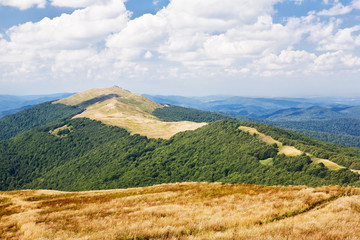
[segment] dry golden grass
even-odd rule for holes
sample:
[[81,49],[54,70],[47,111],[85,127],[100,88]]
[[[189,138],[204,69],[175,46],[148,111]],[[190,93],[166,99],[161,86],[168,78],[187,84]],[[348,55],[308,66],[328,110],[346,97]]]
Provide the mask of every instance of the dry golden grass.
[[157,108],[161,108],[163,106],[156,103],[140,95],[132,93],[117,86],[114,86],[109,88],[96,88],[85,91],[55,102],[53,103],[59,103],[67,105],[71,105],[73,106],[78,105],[84,102],[95,98],[100,96],[112,94],[116,94],[120,96],[121,102],[126,103],[130,103],[137,106],[143,111],[150,113]]
[[240,126],[239,129],[242,131],[250,133],[248,134],[254,135],[256,134],[260,140],[266,143],[271,144],[277,144],[278,147],[282,147],[283,145],[282,143],[274,139],[270,136],[268,136],[264,134],[259,132],[257,129],[249,127],[244,126]]
[[58,135],[59,131],[61,131],[67,129],[68,129],[70,132],[73,128],[66,125],[63,126],[53,130],[50,130],[49,133],[55,136],[56,136],[60,137]]
[[98,102],[86,107],[86,110],[73,118],[87,118],[100,121],[109,125],[125,128],[133,134],[138,134],[152,138],[159,138],[168,139],[179,132],[197,129],[207,124],[205,123],[198,123],[186,121],[178,122],[163,122],[151,114],[155,109],[163,107],[162,105],[155,103],[144,97],[130,92],[115,86],[110,88],[100,89],[91,89],[58,101],[53,103],[59,103],[69,105],[79,105],[86,101],[93,99],[97,97],[112,94],[120,96]]
[[[279,150],[278,154],[283,154],[287,156],[298,156],[304,153],[304,152],[301,151],[292,146],[287,146],[280,142],[274,139],[270,136],[268,136],[262,133],[258,132],[258,130],[254,128],[244,126],[240,126],[239,129],[252,135],[256,134],[257,138],[266,143],[271,144],[272,144],[276,143],[279,148]],[[333,170],[337,170],[345,168],[346,167],[337,164],[331,161],[330,160],[317,158],[308,153],[305,153],[305,154],[309,156],[313,162],[317,164],[319,163],[323,163],[328,169]],[[360,170],[349,169],[355,173],[360,174]]]
[[279,150],[279,154],[285,154],[287,156],[298,156],[302,154],[303,154],[303,152],[299,150],[294,147],[290,146],[282,146]]
[[338,170],[346,167],[342,166],[341,166],[331,161],[324,159],[317,158],[313,158],[312,161],[315,163],[323,163],[325,166],[331,170]]
[[50,191],[24,191],[0,192],[0,204],[11,203],[1,209],[8,213],[1,215],[0,234],[0,239],[298,239],[356,239],[360,230],[360,198],[358,189],[330,186],[317,188],[297,187],[266,187],[254,185],[232,185],[213,183],[180,183],[176,184],[167,184],[150,187],[121,190],[112,190],[74,193]]
[[249,127],[244,126],[240,126],[239,129],[245,132],[247,132],[253,135],[257,134],[256,135],[258,139],[268,144],[275,144],[278,146],[279,150],[278,154],[283,154],[287,156],[298,156],[302,154],[303,152],[291,146],[287,146],[283,145],[283,143],[272,138],[272,137],[259,132],[257,129]]
[[76,118],[80,118],[84,117],[100,121],[106,124],[124,128],[134,134],[138,134],[152,138],[160,138],[167,139],[179,132],[190,130],[194,130],[207,124],[205,123],[198,123],[185,121],[177,122],[165,122],[161,121],[154,116],[148,113],[143,111],[138,107],[120,102],[118,98],[113,98],[100,103],[97,103],[88,107],[84,112],[74,117]]

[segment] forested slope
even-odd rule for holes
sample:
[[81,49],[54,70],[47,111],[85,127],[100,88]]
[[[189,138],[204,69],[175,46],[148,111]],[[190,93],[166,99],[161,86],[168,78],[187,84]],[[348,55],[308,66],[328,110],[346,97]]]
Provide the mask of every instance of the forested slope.
[[10,115],[4,117],[0,119],[0,140],[5,140],[17,135],[19,133],[41,126],[54,122],[64,120],[73,116],[80,113],[82,110],[76,107],[64,105],[65,104],[54,104],[47,102],[48,103],[43,103],[17,113]]
[[360,147],[360,120],[356,119],[336,119],[326,120],[304,121],[273,121],[248,117],[244,116],[224,114],[225,113],[211,112],[171,105],[167,107],[155,109],[153,115],[165,121],[183,121],[206,122],[211,122],[223,119],[228,119],[232,120],[245,121],[257,123],[263,123],[269,125],[275,126],[297,132],[312,138],[327,142],[350,147]]
[[[217,121],[194,131],[188,131],[177,134],[169,140],[151,139],[136,134],[131,136],[126,130],[116,127],[108,126],[101,123],[83,118],[70,120],[50,126],[34,129],[18,135],[10,140],[0,142],[0,189],[4,190],[29,188],[33,189],[82,190],[118,188],[153,185],[159,183],[164,183],[190,181],[199,181],[277,185],[308,185],[313,186],[334,184],[359,186],[359,175],[345,169],[330,171],[324,165],[312,163],[309,157],[304,155],[295,157],[280,155],[276,146],[267,144],[247,133],[239,130],[239,125],[251,125],[266,133],[271,134],[285,142],[301,147],[319,155],[332,153],[336,157],[340,157],[346,166],[357,167],[360,152],[350,148],[342,148],[336,149],[335,153],[326,148],[330,145],[317,141],[311,142],[308,138],[276,128],[263,125],[254,125],[226,120]],[[272,158],[273,165],[264,165],[260,161]]]

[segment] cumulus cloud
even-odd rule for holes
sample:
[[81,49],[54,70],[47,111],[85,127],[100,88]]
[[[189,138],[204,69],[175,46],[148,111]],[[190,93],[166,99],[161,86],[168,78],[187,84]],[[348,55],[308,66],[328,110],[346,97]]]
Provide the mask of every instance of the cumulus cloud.
[[[77,8],[83,8],[95,5],[99,5],[104,4],[107,2],[109,2],[109,0],[51,0],[51,5],[58,7],[62,7]],[[119,0],[119,2],[124,2],[121,0]]]
[[318,15],[323,16],[332,16],[343,15],[348,13],[352,11],[353,9],[353,7],[349,6],[345,6],[340,3],[337,3],[336,5],[329,9],[320,11],[318,14]]
[[21,10],[24,10],[33,7],[44,8],[47,2],[46,0],[0,0],[0,6],[8,6],[17,8]]
[[[295,76],[320,73],[326,74],[329,70],[350,71],[357,71],[360,61],[358,55],[352,52],[360,47],[359,26],[342,27],[342,21],[334,17],[324,18],[319,16],[334,16],[343,14],[351,8],[355,8],[360,0],[353,1],[349,8],[336,1],[328,2],[332,7],[325,11],[311,12],[304,16],[287,18],[283,23],[274,22],[274,5],[282,0],[171,0],[168,6],[153,14],[146,14],[134,19],[129,18],[130,14],[126,9],[123,0],[51,0],[52,6],[79,8],[70,14],[64,14],[53,19],[45,18],[38,22],[24,24],[10,28],[6,33],[6,38],[0,37],[0,82],[24,78],[26,82],[32,79],[86,79],[86,81],[119,81],[126,78],[131,82],[146,80],[157,81],[196,79],[203,82],[207,79],[221,82],[221,79],[250,77]],[[301,48],[306,44],[306,49]]]
[[360,29],[360,24],[359,26],[355,26],[350,28],[339,29],[335,34],[331,35],[329,33],[329,36],[320,40],[318,50],[326,51],[327,50],[353,50],[357,47],[360,46],[360,36],[358,32]]
[[114,49],[131,58],[139,57],[149,50],[157,52],[166,60],[180,62],[186,65],[197,64],[203,65],[202,61],[222,65],[231,63],[234,58],[257,54],[274,45],[280,35],[290,38],[283,26],[274,24],[270,15],[273,11],[272,5],[277,1],[239,1],[235,3],[230,0],[221,1],[215,0],[206,1],[196,0],[183,0],[181,1],[172,1],[167,8],[160,11],[155,15],[148,14],[131,21],[125,29],[107,39],[107,47]]
[[[26,72],[48,74],[63,72],[67,72],[82,71],[86,68],[99,67],[98,47],[104,44],[104,39],[110,34],[115,31],[119,31],[126,26],[129,18],[129,14],[122,1],[112,0],[104,3],[77,10],[70,14],[64,14],[53,19],[45,18],[38,22],[34,23],[30,22],[10,28],[7,32],[9,40],[2,39],[0,46],[0,62],[2,66],[0,72],[9,77],[19,75]],[[2,78],[5,80],[9,78]]]
[[360,9],[360,0],[353,0],[352,4],[351,4],[353,8],[358,9]]
[[111,31],[118,31],[126,25],[128,19],[128,15],[124,5],[121,1],[114,0],[104,5],[96,5],[83,9],[74,11],[72,14],[63,14],[59,17],[53,19],[45,18],[38,22],[34,23],[30,22],[10,28],[7,33],[11,41],[18,49],[23,48],[29,48],[46,49],[79,48],[104,39]]

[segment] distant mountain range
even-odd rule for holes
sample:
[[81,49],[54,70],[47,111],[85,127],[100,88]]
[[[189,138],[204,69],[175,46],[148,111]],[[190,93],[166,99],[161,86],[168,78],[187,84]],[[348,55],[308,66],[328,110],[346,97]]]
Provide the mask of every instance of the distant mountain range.
[[[159,104],[169,104],[173,106],[180,106],[214,112],[219,112],[217,116],[213,115],[209,118],[203,118],[204,121],[227,118],[236,120],[262,123],[289,129],[317,139],[347,146],[360,147],[360,106],[360,99],[354,98],[256,98],[229,96],[184,97],[180,96],[159,96],[143,95]],[[72,94],[62,94],[33,96],[0,96],[0,117],[14,113],[30,107],[34,104],[66,97]],[[137,123],[134,122],[130,128],[139,128],[145,119],[148,123],[147,133],[152,132],[149,122],[151,118],[148,111],[144,116],[148,116],[141,120],[137,119]],[[163,132],[167,132],[171,137],[171,132],[177,128],[181,129],[182,122],[176,128],[163,124]],[[197,114],[190,113],[186,110],[188,117],[186,120],[192,121]],[[180,108],[167,108],[176,114],[180,111],[184,111]],[[114,97],[109,92],[103,100]],[[1,112],[1,107],[8,110]],[[151,123],[157,125],[153,118]],[[164,134],[159,131],[155,134],[162,134]],[[98,101],[99,99],[94,99],[90,101]],[[111,117],[106,120],[111,122]],[[168,116],[163,116],[165,120]],[[90,102],[84,104],[92,104]]]
[[59,99],[61,99],[74,94],[72,93],[58,93],[60,94],[40,95],[16,96],[10,95],[0,95],[0,118],[6,115],[9,115],[18,112],[22,110],[38,104],[49,101],[53,101]]
[[252,98],[246,97],[224,96],[189,97],[175,96],[161,96],[143,95],[146,97],[158,103],[175,105],[207,111],[220,112],[230,114],[257,118],[271,120],[313,120],[348,118],[360,118],[360,99],[332,98]]
[[254,98],[227,96],[186,97],[178,96],[159,96],[143,95],[148,98],[161,104],[168,104],[207,111],[218,112],[231,115],[227,117],[242,121],[257,122],[292,130],[308,136],[316,138],[320,140],[353,147],[360,147],[360,98]]

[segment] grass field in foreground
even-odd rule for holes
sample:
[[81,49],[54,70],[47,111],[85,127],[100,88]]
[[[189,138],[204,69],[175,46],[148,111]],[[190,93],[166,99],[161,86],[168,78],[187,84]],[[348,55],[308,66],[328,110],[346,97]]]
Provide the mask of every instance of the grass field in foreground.
[[0,239],[7,239],[357,239],[360,231],[360,189],[332,186],[313,188],[301,187],[266,187],[254,185],[234,185],[214,183],[178,183],[131,189],[82,192],[63,192],[43,190],[35,190],[0,192]]

